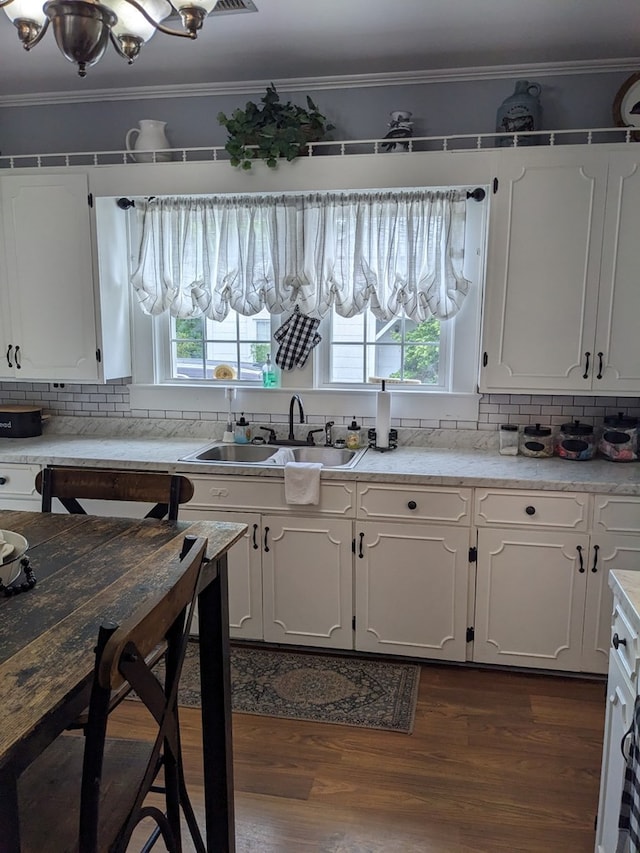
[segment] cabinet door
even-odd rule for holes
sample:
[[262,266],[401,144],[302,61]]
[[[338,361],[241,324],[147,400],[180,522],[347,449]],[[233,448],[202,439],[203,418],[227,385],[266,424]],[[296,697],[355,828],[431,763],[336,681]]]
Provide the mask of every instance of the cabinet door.
[[352,525],[350,521],[329,518],[273,516],[263,516],[263,574],[264,640],[272,642],[345,649],[352,649]]
[[[205,510],[196,510],[186,507],[180,511],[180,518],[186,520],[217,520],[248,524],[248,529],[243,538],[232,546],[228,553],[228,586],[230,638],[263,640],[262,596],[261,533],[261,520],[258,514],[235,512],[223,513]],[[197,634],[198,623],[196,618],[192,631]]]
[[588,536],[566,532],[510,529],[479,529],[478,534],[478,550],[474,645],[473,660],[477,662],[573,671],[580,670],[588,552]]
[[[9,176],[0,178],[2,201],[4,252],[6,263],[8,312],[10,317],[11,341],[16,369],[14,375],[21,380],[62,381],[94,381],[99,378],[92,250],[87,177],[79,174]],[[3,357],[7,348],[3,342]]]
[[[591,389],[607,169],[607,154],[591,150],[504,152],[500,160],[497,191],[491,201],[483,348],[484,352],[480,391],[583,390]],[[589,355],[589,370],[585,369],[587,351]]]
[[356,649],[387,654],[415,655],[424,658],[463,661],[466,655],[467,603],[469,568],[469,528],[414,524],[381,524],[369,522],[356,524],[356,549],[355,568],[356,624],[355,641]]
[[587,672],[602,673],[607,672],[611,633],[611,617],[613,609],[613,598],[608,582],[609,571],[613,569],[619,569],[640,571],[640,536],[622,536],[618,534],[599,534],[592,537],[588,568],[583,641],[582,670]]
[[[610,159],[598,315],[595,350],[597,361],[593,390],[610,391],[637,395],[640,388],[640,345],[637,320],[640,315],[640,288],[638,284],[638,270],[640,266],[640,245],[637,220],[640,203],[640,156],[634,151],[610,154]],[[600,357],[604,368],[599,371]]]
[[617,850],[618,832],[618,823],[625,769],[625,762],[621,749],[621,742],[631,723],[635,696],[631,691],[613,652],[610,656],[609,675],[607,689],[607,700],[601,772],[601,781],[597,825],[596,853],[613,853]]

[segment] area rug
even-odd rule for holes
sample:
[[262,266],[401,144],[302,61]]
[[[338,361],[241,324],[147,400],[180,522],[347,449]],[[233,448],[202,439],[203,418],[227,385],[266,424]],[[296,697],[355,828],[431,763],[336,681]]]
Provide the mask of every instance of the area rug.
[[[413,728],[421,667],[414,664],[391,663],[362,658],[288,651],[233,647],[231,653],[232,706],[234,712],[387,730],[410,734]],[[200,704],[198,649],[197,642],[189,642],[182,676],[179,701],[181,705],[194,707]]]

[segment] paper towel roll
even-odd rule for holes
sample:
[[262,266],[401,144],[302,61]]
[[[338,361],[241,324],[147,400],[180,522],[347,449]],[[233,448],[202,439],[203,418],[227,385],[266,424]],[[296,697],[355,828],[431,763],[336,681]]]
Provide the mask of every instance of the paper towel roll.
[[381,448],[387,448],[389,444],[390,418],[390,410],[391,396],[390,392],[384,390],[377,392],[376,409],[376,445]]

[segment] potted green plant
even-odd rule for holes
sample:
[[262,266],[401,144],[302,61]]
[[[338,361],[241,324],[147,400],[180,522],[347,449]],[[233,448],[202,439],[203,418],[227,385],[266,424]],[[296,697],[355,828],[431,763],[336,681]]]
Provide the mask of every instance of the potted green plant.
[[217,115],[219,123],[227,129],[229,135],[225,148],[229,154],[231,164],[249,170],[256,159],[264,160],[269,168],[275,168],[280,157],[290,161],[305,153],[308,143],[322,141],[328,132],[334,128],[319,111],[314,102],[307,96],[307,109],[291,102],[282,103],[275,87],[272,83],[261,100],[262,106],[252,102],[247,102],[244,110],[238,108],[229,116],[222,112]]

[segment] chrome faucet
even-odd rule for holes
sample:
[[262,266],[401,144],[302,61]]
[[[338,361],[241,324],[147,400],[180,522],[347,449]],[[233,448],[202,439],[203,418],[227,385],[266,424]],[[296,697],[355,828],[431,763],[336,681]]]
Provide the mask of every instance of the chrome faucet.
[[294,403],[297,401],[299,411],[300,421],[301,425],[305,423],[305,416],[302,401],[299,395],[295,394],[291,397],[289,409],[289,429],[288,440],[291,441],[295,440],[293,421]]

